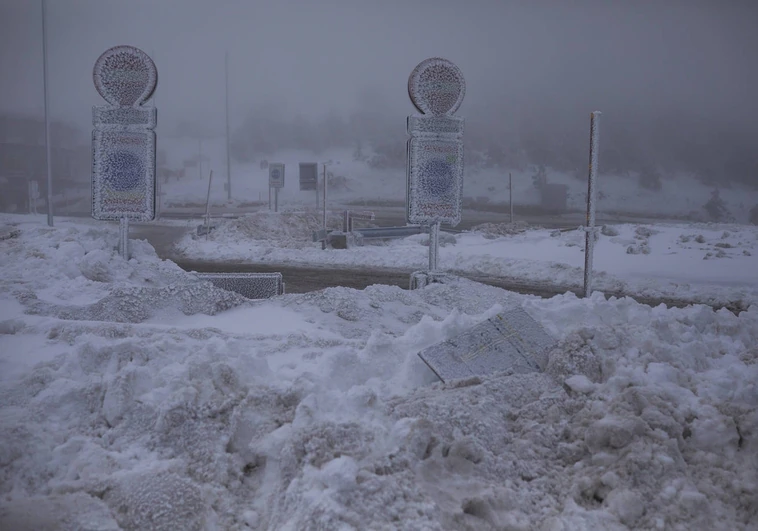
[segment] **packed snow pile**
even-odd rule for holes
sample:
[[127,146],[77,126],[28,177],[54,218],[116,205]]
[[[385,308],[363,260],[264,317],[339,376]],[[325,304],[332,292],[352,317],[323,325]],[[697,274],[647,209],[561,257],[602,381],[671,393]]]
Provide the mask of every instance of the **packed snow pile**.
[[125,261],[117,254],[118,230],[112,225],[72,224],[63,222],[61,228],[51,228],[31,223],[16,226],[17,236],[1,242],[0,264],[3,274],[0,280],[0,293],[9,293],[25,307],[26,313],[52,316],[69,320],[95,320],[125,322],[141,322],[160,310],[175,309],[185,314],[201,313],[213,314],[247,302],[243,297],[217,288],[185,272],[172,262],[159,259],[153,247],[144,240],[130,240],[130,261]]
[[471,231],[482,233],[487,237],[493,239],[502,236],[507,236],[519,234],[526,232],[530,228],[535,229],[529,223],[522,221],[516,221],[512,223],[484,223],[473,227]]
[[[754,306],[739,315],[702,306],[677,309],[643,306],[630,299],[578,298],[571,294],[545,299],[523,296],[464,280],[411,292],[379,284],[360,291],[340,287],[245,304],[212,315],[184,313],[174,306],[158,309],[136,322],[94,321],[60,312],[34,312],[16,296],[19,289],[57,305],[89,304],[108,289],[83,276],[80,265],[89,252],[111,253],[116,233],[80,227],[24,228],[18,238],[1,241],[0,338],[0,529],[203,530],[289,529],[560,530],[579,529],[750,530],[758,517],[758,309]],[[416,354],[425,348],[459,334],[500,312],[520,305],[558,340],[541,374],[494,375],[441,384]],[[102,259],[100,273],[123,288],[167,287],[180,271],[151,255],[148,244],[136,244],[134,260]],[[81,299],[67,284],[80,285]]]

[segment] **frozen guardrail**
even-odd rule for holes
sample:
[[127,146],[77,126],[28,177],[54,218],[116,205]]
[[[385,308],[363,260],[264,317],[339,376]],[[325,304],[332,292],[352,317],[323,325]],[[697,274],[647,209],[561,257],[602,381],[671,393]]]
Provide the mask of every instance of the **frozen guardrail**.
[[285,294],[285,286],[281,273],[195,273],[198,278],[209,281],[215,286],[219,288],[238,293],[243,296],[250,299],[265,299]]
[[345,210],[343,214],[343,232],[353,232],[353,220],[357,219],[362,220],[367,220],[371,221],[375,220],[375,216],[374,212],[368,211],[360,212],[356,212],[349,210]]

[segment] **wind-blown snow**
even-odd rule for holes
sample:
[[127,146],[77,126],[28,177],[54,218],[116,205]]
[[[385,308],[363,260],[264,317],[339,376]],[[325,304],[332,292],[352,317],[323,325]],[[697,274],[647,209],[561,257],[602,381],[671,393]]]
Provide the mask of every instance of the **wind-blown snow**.
[[[126,264],[116,255],[117,228],[60,222],[53,228],[21,223],[19,236],[0,241],[0,529],[161,529],[210,530],[279,529],[494,529],[555,531],[574,529],[749,530],[758,516],[758,313],[755,305],[739,315],[702,306],[681,309],[651,308],[627,299],[577,298],[572,293],[543,300],[464,280],[411,292],[379,284],[360,291],[340,287],[252,303],[205,289],[171,263],[159,260],[147,243],[133,242],[133,258]],[[493,376],[441,384],[415,354],[513,306],[522,306],[559,341],[543,374]],[[159,290],[161,304],[126,314],[108,301],[127,290]]]

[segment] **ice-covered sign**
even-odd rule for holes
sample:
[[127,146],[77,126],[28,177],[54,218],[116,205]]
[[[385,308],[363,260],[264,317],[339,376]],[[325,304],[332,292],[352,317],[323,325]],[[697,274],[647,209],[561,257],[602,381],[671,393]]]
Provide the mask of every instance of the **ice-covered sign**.
[[301,191],[314,190],[318,190],[318,170],[317,163],[299,163],[299,175],[300,189]]
[[408,116],[407,128],[409,136],[407,159],[407,221],[413,224],[445,223],[454,226],[460,222],[460,216],[463,180],[463,144],[462,139],[464,120],[451,115],[459,108],[465,94],[465,81],[458,67],[449,61],[441,58],[430,58],[420,63],[409,76],[408,91],[413,104],[423,115]]
[[96,89],[109,105],[93,107],[93,177],[93,218],[101,220],[126,219],[148,221],[155,218],[155,170],[156,138],[153,130],[157,122],[156,108],[141,106],[154,92],[157,81],[157,70],[149,56],[137,48],[130,46],[118,46],[109,49],[96,60],[93,72],[93,79]]
[[269,187],[274,188],[284,188],[284,183],[285,167],[283,163],[270,163],[268,167],[269,171]]
[[554,346],[555,341],[527,312],[520,308],[516,308],[497,315],[461,335],[430,347],[420,352],[419,356],[443,382],[455,379],[487,375],[502,371],[517,373],[541,372],[540,359],[546,359],[547,351]]

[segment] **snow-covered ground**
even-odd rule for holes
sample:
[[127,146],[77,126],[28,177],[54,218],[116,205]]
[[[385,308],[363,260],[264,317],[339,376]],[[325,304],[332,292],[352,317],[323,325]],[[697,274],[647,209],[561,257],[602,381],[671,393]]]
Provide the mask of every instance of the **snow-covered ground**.
[[[352,150],[335,148],[317,155],[307,151],[283,150],[266,159],[271,162],[285,163],[285,186],[280,193],[280,205],[288,207],[316,205],[316,192],[299,192],[299,162],[340,162],[327,167],[335,177],[344,177],[339,186],[328,189],[330,204],[393,202],[401,203],[405,200],[406,180],[405,170],[374,170],[364,162],[353,160]],[[657,191],[640,188],[635,177],[604,174],[601,151],[598,184],[598,212],[638,214],[670,218],[682,218],[706,221],[710,219],[703,207],[710,198],[714,187],[705,185],[688,175],[664,175],[662,189]],[[218,207],[225,204],[228,195],[224,187],[227,181],[224,143],[219,140],[204,143],[204,152],[208,157],[201,168],[187,168],[185,177],[179,180],[172,178],[162,186],[164,208],[187,204],[205,204],[209,170],[215,170],[210,194],[213,204]],[[476,171],[466,167],[463,190],[464,199],[502,205],[508,203],[508,172],[495,168]],[[233,203],[268,201],[268,169],[260,169],[260,164],[233,164],[231,175]],[[720,187],[720,196],[737,223],[748,223],[750,209],[758,204],[758,190],[736,185],[730,187]],[[586,208],[587,179],[585,174],[581,179],[547,168],[547,182],[568,185],[568,208],[579,210]],[[522,171],[512,171],[514,204],[519,205],[538,205],[541,197],[532,180],[535,168]],[[196,155],[196,143],[167,138],[162,144],[170,154],[168,165],[179,168],[183,159]],[[324,169],[319,164],[319,176]]]
[[[113,224],[56,220],[56,228],[8,215],[0,223],[14,223],[19,233],[0,242],[0,529],[302,530],[333,529],[541,530],[754,530],[758,510],[758,305],[738,315],[697,305],[684,309],[650,308],[625,298],[558,296],[548,300],[516,294],[464,280],[411,292],[379,284],[360,291],[340,287],[253,303],[200,282],[170,262],[160,260],[147,242],[133,241],[132,259],[126,263],[116,255],[117,229]],[[441,384],[417,356],[418,352],[511,307],[522,307],[558,340],[541,374],[499,375]],[[617,267],[654,262],[662,273],[672,273],[658,248],[692,234],[671,256],[697,256],[677,263],[680,275],[704,275],[709,264],[745,264],[728,272],[755,271],[755,263],[741,253],[755,243],[754,233],[743,228],[689,228],[655,227],[660,233],[643,236],[635,227],[621,227],[621,234],[599,240],[598,267],[607,249],[618,251]],[[581,256],[570,235],[525,234],[510,237],[528,270],[545,252]],[[441,264],[452,263],[456,245],[497,249],[506,242],[473,233],[442,249]],[[423,266],[424,247],[413,240],[363,250],[378,260],[408,245]],[[347,257],[347,252],[314,250],[293,245],[283,251]],[[703,254],[720,250],[735,256],[702,261]],[[625,254],[630,245],[642,249],[645,239],[652,253]],[[705,291],[731,289],[715,282]]]
[[[745,306],[758,301],[758,227],[723,224],[683,224],[628,224],[607,226],[596,243],[594,257],[595,289],[612,293],[634,293],[645,297],[670,298],[716,304],[741,302]],[[190,233],[179,243],[178,250],[191,259],[232,260],[309,265],[426,269],[428,261],[428,235],[423,234],[356,247],[346,250],[321,250],[320,243],[312,243],[311,232],[321,226],[321,218],[317,212],[264,212],[235,219],[213,220],[218,228],[206,237]],[[482,276],[504,277],[539,284],[573,288],[583,285],[584,251],[584,232],[578,230],[561,232],[519,225],[488,225],[474,231],[457,234],[442,233],[439,264],[443,270]],[[335,214],[329,221],[331,227],[339,227],[341,222]]]

